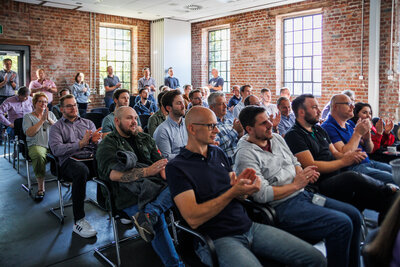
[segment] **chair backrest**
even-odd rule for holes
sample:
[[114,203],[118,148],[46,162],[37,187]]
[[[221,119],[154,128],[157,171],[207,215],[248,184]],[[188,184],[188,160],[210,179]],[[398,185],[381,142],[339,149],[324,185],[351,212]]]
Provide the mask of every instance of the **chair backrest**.
[[148,121],[151,115],[139,115],[139,117],[142,127],[145,132],[147,132],[147,129]]
[[[110,113],[110,109],[105,107],[100,107],[102,108],[95,108],[91,110],[91,113],[100,113],[104,115],[105,116],[106,116]],[[114,102],[113,104],[115,105]]]
[[14,121],[14,132],[17,137],[18,135],[19,140],[26,140],[26,136],[24,132],[23,131],[22,124],[23,126],[23,118],[19,118]]
[[95,124],[96,128],[97,128],[101,127],[102,123],[102,119],[103,120],[105,116],[101,113],[95,113],[89,112],[91,113],[87,113],[82,117],[90,120]]

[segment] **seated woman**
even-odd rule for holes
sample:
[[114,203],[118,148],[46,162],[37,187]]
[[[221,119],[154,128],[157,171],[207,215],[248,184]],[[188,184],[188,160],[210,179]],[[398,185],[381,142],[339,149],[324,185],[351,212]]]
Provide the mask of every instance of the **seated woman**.
[[45,195],[44,180],[45,174],[46,156],[48,148],[49,133],[49,129],[57,120],[54,114],[48,110],[47,103],[48,105],[48,97],[43,92],[35,93],[32,101],[34,106],[34,111],[31,113],[25,114],[23,118],[23,130],[26,135],[26,138],[29,151],[29,157],[31,158],[34,171],[38,184],[38,190],[35,197],[36,200],[41,201]]
[[[371,137],[374,147],[371,153],[373,153],[383,146],[389,146],[393,144],[395,140],[394,136],[391,132],[394,126],[393,121],[389,120],[386,121],[386,125],[383,120],[380,118],[377,122],[375,126],[372,126],[371,131]],[[372,120],[372,109],[370,105],[371,104],[359,102],[355,104],[355,107],[353,111],[354,115],[352,119],[355,124],[360,118],[363,119],[369,118],[368,119]]]

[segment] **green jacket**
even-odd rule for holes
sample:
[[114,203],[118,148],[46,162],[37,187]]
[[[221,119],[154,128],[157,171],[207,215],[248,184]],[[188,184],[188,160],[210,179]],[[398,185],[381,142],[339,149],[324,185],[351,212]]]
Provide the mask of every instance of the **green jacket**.
[[126,187],[121,187],[119,182],[111,181],[110,174],[114,167],[118,162],[116,156],[116,152],[121,150],[124,151],[133,151],[137,156],[139,162],[150,165],[162,158],[152,137],[148,134],[139,132],[137,136],[132,137],[134,141],[135,151],[125,138],[122,138],[115,128],[114,131],[107,135],[98,146],[96,154],[96,157],[98,168],[99,179],[111,184],[112,191],[116,208],[119,210],[138,204],[138,196],[134,195]]
[[153,138],[153,135],[156,129],[160,124],[166,120],[166,118],[162,112],[160,108],[157,112],[156,112],[149,118],[148,123],[148,131],[151,137],[152,136]]

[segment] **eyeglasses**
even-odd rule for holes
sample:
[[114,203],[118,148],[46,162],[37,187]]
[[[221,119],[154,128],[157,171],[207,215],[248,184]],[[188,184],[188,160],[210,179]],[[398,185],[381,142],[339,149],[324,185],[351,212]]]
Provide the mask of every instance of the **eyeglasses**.
[[74,105],[69,104],[71,105],[65,105],[64,108],[68,108],[69,109],[77,107],[77,104],[72,104]]
[[215,129],[217,125],[217,124],[212,123],[210,124],[195,123],[191,123],[195,125],[207,126],[209,131],[211,131]]
[[339,102],[334,104],[344,104],[350,107],[353,106],[354,108],[354,102]]
[[37,103],[43,104],[47,104],[49,102],[47,101],[38,100]]

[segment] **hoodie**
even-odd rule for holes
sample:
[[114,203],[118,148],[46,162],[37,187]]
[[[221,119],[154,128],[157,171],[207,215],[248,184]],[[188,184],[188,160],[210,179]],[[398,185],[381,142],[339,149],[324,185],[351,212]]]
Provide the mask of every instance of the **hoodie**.
[[296,174],[295,167],[300,165],[295,156],[291,152],[283,138],[277,134],[273,134],[271,141],[270,139],[272,153],[261,149],[258,145],[251,143],[247,141],[248,135],[244,136],[239,140],[235,154],[235,162],[234,169],[238,176],[245,168],[252,168],[256,171],[256,175],[260,177],[261,181],[261,189],[252,195],[253,199],[257,202],[262,203],[268,203],[272,206],[275,206],[296,195],[304,189],[300,190],[282,199],[274,200],[273,186],[281,186],[292,183]]

